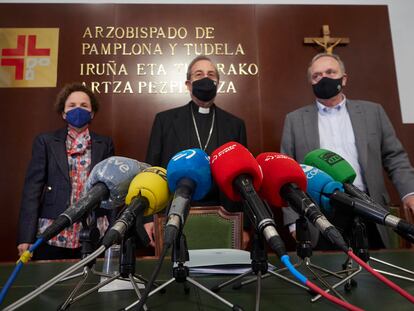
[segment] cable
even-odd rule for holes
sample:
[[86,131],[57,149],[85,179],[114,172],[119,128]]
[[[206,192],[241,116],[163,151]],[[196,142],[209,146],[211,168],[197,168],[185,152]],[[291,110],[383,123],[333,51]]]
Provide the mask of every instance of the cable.
[[170,248],[166,245],[168,244],[164,244],[163,249],[156,267],[153,271],[152,275],[148,281],[144,292],[139,300],[137,307],[137,310],[142,310],[142,309],[149,294],[150,293],[154,283],[160,271],[165,257],[169,249]]
[[382,275],[378,272],[374,270],[365,262],[353,253],[352,250],[348,250],[348,256],[350,257],[366,270],[383,282],[388,286],[404,297],[412,303],[414,304],[414,297],[406,291],[393,282]]
[[105,247],[101,245],[98,249],[86,257],[70,267],[51,279],[45,283],[36,288],[36,289],[20,299],[3,309],[3,311],[12,311],[18,308],[34,298],[39,295],[52,286],[67,276],[86,265],[90,262],[94,260],[101,254],[105,251]]
[[362,309],[342,300],[337,298],[323,290],[322,289],[311,282],[292,265],[291,263],[288,255],[282,255],[281,260],[290,272],[302,283],[310,288],[314,292],[323,296],[330,301],[348,310],[357,311],[361,311],[364,309]]
[[2,304],[8,292],[8,291],[14,282],[23,266],[26,263],[30,260],[33,255],[34,250],[43,242],[43,238],[39,238],[36,242],[29,247],[29,249],[24,252],[16,263],[16,265],[10,276],[3,287],[0,293],[0,305]]
[[360,308],[346,302],[328,293],[317,286],[308,280],[307,281],[305,285],[309,287],[314,292],[323,296],[329,300],[343,307],[344,308],[350,310],[360,311],[364,310]]

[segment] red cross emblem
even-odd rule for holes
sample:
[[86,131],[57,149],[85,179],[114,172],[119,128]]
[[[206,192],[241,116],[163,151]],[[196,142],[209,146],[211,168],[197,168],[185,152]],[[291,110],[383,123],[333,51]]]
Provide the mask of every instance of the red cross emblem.
[[[25,59],[26,56],[50,56],[50,48],[36,48],[36,35],[17,35],[17,48],[3,48],[1,52],[2,57],[1,62],[1,66],[15,66],[15,80],[23,80],[24,69]],[[27,39],[27,45],[26,42],[26,37]]]

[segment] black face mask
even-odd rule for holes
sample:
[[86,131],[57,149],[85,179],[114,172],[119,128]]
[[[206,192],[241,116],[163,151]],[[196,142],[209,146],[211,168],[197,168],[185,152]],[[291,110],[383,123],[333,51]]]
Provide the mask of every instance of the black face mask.
[[316,97],[322,99],[328,99],[333,97],[340,93],[342,89],[342,83],[343,77],[342,77],[338,79],[334,79],[326,77],[323,77],[319,82],[313,85],[312,84],[313,91]]
[[206,102],[210,101],[215,98],[217,91],[217,82],[206,77],[202,79],[192,82],[192,93],[195,97],[201,101]]

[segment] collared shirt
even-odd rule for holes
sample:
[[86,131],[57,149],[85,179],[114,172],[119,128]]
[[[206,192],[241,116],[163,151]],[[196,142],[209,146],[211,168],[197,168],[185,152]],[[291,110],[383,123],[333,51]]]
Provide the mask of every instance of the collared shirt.
[[[346,107],[346,97],[343,95],[343,100],[337,105],[333,107],[327,107],[320,102],[316,101],[318,112],[318,124],[320,147],[334,152],[338,154],[351,164],[356,173],[356,177],[353,183],[354,185],[363,191],[367,190],[362,175],[361,167],[358,161],[358,154],[355,141],[355,137],[352,125],[348,111]],[[296,230],[296,225],[294,223],[289,225],[289,231],[292,232]]]
[[[89,132],[87,128],[83,131],[79,133],[69,126],[66,142],[66,147],[71,185],[70,206],[74,206],[79,199],[85,194],[85,190],[84,186],[91,170],[91,140]],[[79,236],[82,225],[79,223],[75,223],[47,242],[49,245],[74,249],[80,247]],[[41,234],[54,220],[51,219],[39,218],[38,227],[38,234]],[[102,235],[108,227],[108,221],[105,216],[97,219],[97,226]]]
[[358,160],[358,153],[355,140],[355,137],[351,121],[346,105],[346,99],[343,95],[343,100],[337,105],[333,107],[327,107],[317,101],[316,103],[318,110],[318,124],[320,144],[320,148],[327,149],[332,151],[338,154],[351,164],[357,175],[353,183],[357,187],[363,191],[367,189],[364,181],[361,167]]

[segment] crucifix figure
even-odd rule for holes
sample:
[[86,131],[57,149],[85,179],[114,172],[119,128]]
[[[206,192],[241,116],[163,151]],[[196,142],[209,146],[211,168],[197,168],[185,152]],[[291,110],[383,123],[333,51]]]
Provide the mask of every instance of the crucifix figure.
[[304,39],[304,43],[307,44],[316,44],[323,47],[325,52],[329,54],[333,54],[333,49],[339,44],[347,44],[351,41],[350,40],[349,38],[339,38],[341,37],[336,38],[330,37],[330,34],[329,25],[323,25],[322,29],[323,31],[323,37],[305,37]]

